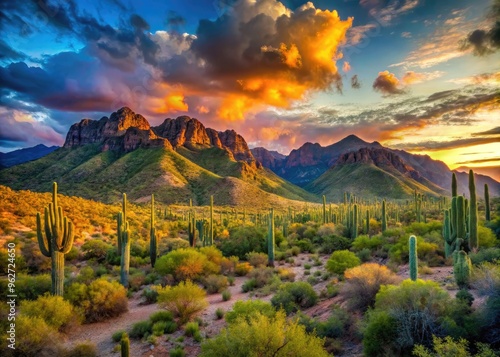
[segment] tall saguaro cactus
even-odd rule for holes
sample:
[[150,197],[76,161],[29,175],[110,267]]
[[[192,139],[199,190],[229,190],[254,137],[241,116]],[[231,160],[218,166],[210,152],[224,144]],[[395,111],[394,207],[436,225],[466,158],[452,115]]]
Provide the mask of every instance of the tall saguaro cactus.
[[214,223],[213,214],[213,204],[214,200],[213,199],[213,195],[211,195],[210,198],[210,218],[209,225],[208,240],[208,244],[209,246],[213,245],[214,231],[214,226],[213,221]]
[[154,268],[157,256],[158,256],[158,245],[155,224],[155,218],[154,203],[155,205],[154,198],[154,194],[152,194],[151,197],[151,209],[150,226],[151,224],[150,231],[150,258],[152,267]]
[[473,170],[469,170],[469,190],[470,194],[469,209],[468,221],[469,243],[469,247],[471,251],[477,251],[478,247],[478,213],[475,182]]
[[447,258],[451,255],[454,248],[454,239],[452,238],[451,229],[450,216],[450,212],[447,210],[445,210],[444,213],[443,233],[443,237],[445,241],[444,245],[445,247],[445,257]]
[[323,202],[323,224],[326,224],[327,222],[326,204],[326,199],[325,195],[322,196]]
[[356,204],[354,204],[353,209],[353,218],[352,225],[351,230],[352,228],[351,234],[351,238],[356,239],[358,235],[358,205]]
[[387,221],[386,206],[386,202],[387,201],[383,200],[382,205],[382,220],[381,227],[383,233],[387,228]]
[[68,253],[72,248],[74,237],[73,224],[63,213],[62,208],[58,206],[57,195],[57,182],[53,183],[52,201],[44,211],[44,225],[45,237],[42,231],[41,216],[38,212],[36,217],[37,233],[37,237],[40,249],[43,255],[51,258],[51,278],[52,282],[51,291],[53,295],[63,296],[64,290],[64,267],[65,261],[64,255]]
[[452,197],[454,197],[458,196],[457,191],[457,182],[456,175],[454,172],[452,175]]
[[489,189],[488,184],[485,184],[484,187],[485,206],[485,217],[486,221],[490,221],[491,219],[490,210],[490,206]]
[[120,269],[120,282],[123,286],[128,287],[128,282],[130,259],[130,237],[129,224],[126,218],[126,214],[127,198],[126,193],[123,193],[122,211],[118,213],[117,222],[118,227],[117,232],[118,248],[121,256]]
[[410,279],[415,282],[418,276],[418,265],[417,244],[417,239],[413,234],[409,239],[409,259]]
[[268,266],[273,267],[274,267],[275,251],[275,236],[274,215],[274,209],[272,208],[271,207],[269,219],[268,240]]

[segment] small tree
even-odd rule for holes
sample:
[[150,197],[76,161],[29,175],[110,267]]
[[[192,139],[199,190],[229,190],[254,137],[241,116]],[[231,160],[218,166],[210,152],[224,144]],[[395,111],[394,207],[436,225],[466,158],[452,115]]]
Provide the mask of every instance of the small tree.
[[352,252],[348,250],[342,250],[333,252],[330,258],[327,262],[326,266],[329,271],[338,275],[342,275],[346,269],[352,268],[357,266],[361,264],[361,260]]
[[179,285],[172,287],[168,286],[159,291],[158,299],[158,303],[179,318],[181,323],[186,323],[197,313],[204,309],[208,304],[206,297],[206,292],[201,288],[189,281],[179,283]]
[[326,357],[330,355],[323,349],[323,340],[313,335],[307,334],[304,326],[300,325],[297,321],[287,321],[284,311],[279,311],[274,318],[259,313],[249,320],[245,319],[239,319],[227,328],[222,330],[218,336],[212,339],[208,339],[203,342],[200,356],[205,357],[226,357],[243,356],[280,357],[284,356],[291,357],[301,357],[305,355],[312,357]]

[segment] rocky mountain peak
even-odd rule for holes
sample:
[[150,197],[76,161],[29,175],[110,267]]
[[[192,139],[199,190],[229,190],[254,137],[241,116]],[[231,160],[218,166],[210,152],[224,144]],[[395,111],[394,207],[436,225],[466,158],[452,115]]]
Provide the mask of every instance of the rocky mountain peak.
[[203,124],[195,118],[193,118],[186,116],[180,116],[175,119],[167,118],[160,126],[152,128],[158,136],[163,137],[169,140],[174,148],[177,148],[181,146],[185,146],[191,149],[197,148],[205,146],[207,147],[211,145],[211,141]]

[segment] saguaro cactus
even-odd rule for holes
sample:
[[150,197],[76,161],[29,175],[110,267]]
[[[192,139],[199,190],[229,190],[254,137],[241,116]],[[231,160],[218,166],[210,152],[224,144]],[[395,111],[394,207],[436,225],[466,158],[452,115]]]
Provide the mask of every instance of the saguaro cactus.
[[152,194],[151,197],[151,214],[150,221],[151,219],[150,225],[151,223],[150,232],[150,254],[151,264],[153,268],[154,268],[157,256],[158,256],[158,245],[156,233],[155,222],[154,200],[154,194]]
[[210,219],[209,224],[208,241],[208,245],[213,245],[214,231],[214,226],[213,221],[214,223],[213,214],[213,196],[214,195],[210,196]]
[[457,192],[457,182],[456,175],[454,172],[452,175],[452,197],[456,197],[458,195]]
[[369,235],[370,223],[370,213],[368,209],[366,211],[366,234]]
[[42,231],[41,216],[38,212],[36,217],[37,233],[37,237],[40,249],[43,255],[51,258],[51,278],[52,282],[51,291],[53,295],[63,296],[64,290],[64,267],[65,261],[64,255],[68,253],[72,248],[74,237],[73,224],[63,214],[62,208],[58,206],[57,197],[57,184],[55,181],[53,184],[52,202],[44,211],[44,225],[45,237]]
[[274,209],[272,208],[271,207],[269,219],[268,240],[268,266],[273,267],[274,267],[275,249],[275,236],[274,215]]
[[126,218],[126,213],[127,197],[125,193],[123,193],[122,211],[118,213],[117,223],[118,223],[117,235],[118,245],[121,257],[120,267],[120,281],[123,286],[128,287],[128,282],[130,259],[130,237],[129,224]]
[[322,196],[323,202],[323,224],[326,224],[327,222],[326,204],[326,199],[325,195]]
[[413,234],[409,239],[409,260],[410,278],[413,282],[417,279],[418,275],[418,265],[417,244],[417,239]]
[[383,200],[382,205],[382,220],[381,227],[383,233],[387,228],[387,221],[386,206],[386,202],[387,201]]
[[444,213],[443,233],[443,237],[445,241],[444,245],[445,249],[445,257],[448,258],[451,254],[453,249],[454,243],[454,239],[452,239],[451,231],[450,214],[448,210],[445,210]]
[[456,222],[457,226],[456,230],[457,238],[462,238],[463,240],[466,236],[466,231],[465,210],[465,198],[462,196],[458,196],[456,202]]
[[125,334],[122,336],[121,343],[121,357],[129,357],[130,353],[130,343],[129,338],[127,334]]
[[454,266],[453,268],[455,281],[460,288],[464,288],[468,287],[469,283],[470,276],[472,271],[472,265],[470,259],[465,251],[462,250],[454,253]]
[[485,184],[484,187],[485,205],[485,217],[486,221],[490,221],[491,220],[490,211],[490,204],[489,193],[489,189],[488,184]]
[[475,185],[474,174],[471,169],[469,172],[469,190],[470,194],[469,211],[468,220],[469,242],[469,248],[473,251],[477,251],[478,247],[478,212],[476,194],[476,189]]
[[351,230],[351,238],[355,239],[358,235],[358,205],[356,204],[354,204],[353,209],[353,218]]

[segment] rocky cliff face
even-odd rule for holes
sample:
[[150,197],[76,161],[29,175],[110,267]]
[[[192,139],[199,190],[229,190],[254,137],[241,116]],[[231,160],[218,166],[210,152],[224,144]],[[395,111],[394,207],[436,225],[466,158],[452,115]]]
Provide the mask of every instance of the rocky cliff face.
[[285,161],[286,156],[279,153],[275,151],[270,151],[262,147],[258,147],[250,150],[255,159],[259,162],[265,167],[269,168],[274,172],[280,171]]
[[372,164],[376,166],[390,171],[392,169],[396,170],[401,173],[418,181],[421,177],[419,172],[409,165],[393,152],[385,149],[366,148],[362,148],[357,151],[342,154],[336,161],[335,165],[351,164],[356,163]]
[[102,150],[120,150],[126,152],[134,150],[140,147],[163,147],[171,149],[176,149],[180,147],[185,147],[192,150],[214,147],[227,150],[236,161],[243,161],[254,166],[258,166],[244,138],[233,130],[222,132],[207,128],[197,119],[186,116],[181,116],[175,119],[167,118],[160,126],[152,127],[142,115],[134,113],[131,109],[124,107],[113,113],[109,117],[104,117],[99,120],[84,119],[78,123],[72,125],[67,135],[64,147],[68,148],[96,143],[102,143]]

